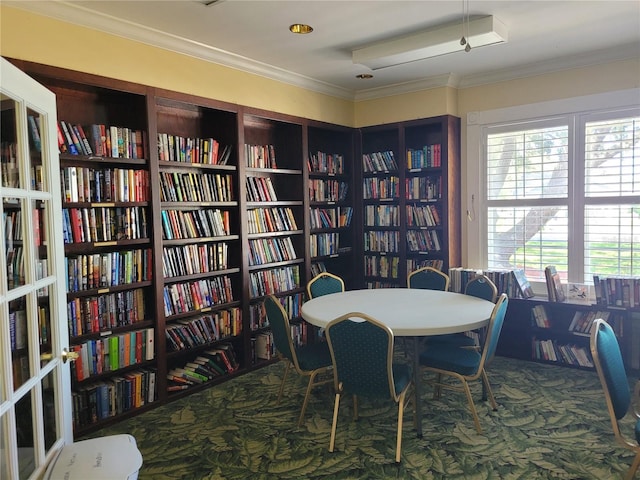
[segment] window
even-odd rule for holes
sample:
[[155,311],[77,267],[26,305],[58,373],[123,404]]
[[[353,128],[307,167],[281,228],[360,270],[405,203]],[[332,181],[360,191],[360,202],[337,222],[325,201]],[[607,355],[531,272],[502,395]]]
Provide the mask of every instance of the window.
[[485,126],[483,136],[485,148],[486,196],[484,200],[486,219],[486,263],[489,269],[523,268],[531,280],[544,281],[544,267],[554,264],[565,280],[582,283],[591,283],[593,274],[620,275],[640,275],[640,111],[624,110],[581,113]]

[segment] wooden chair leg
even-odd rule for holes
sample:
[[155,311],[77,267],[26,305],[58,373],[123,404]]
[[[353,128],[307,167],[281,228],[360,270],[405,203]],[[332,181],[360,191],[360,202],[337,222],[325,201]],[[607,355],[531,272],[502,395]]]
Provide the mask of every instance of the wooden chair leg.
[[634,478],[637,471],[640,466],[640,452],[639,450],[630,468],[626,474],[625,476],[625,480],[631,480]]
[[336,431],[338,417],[338,413],[340,400],[340,394],[336,392],[335,399],[332,426],[330,439],[329,452],[333,452],[334,451]]
[[482,435],[482,430],[477,412],[471,393],[469,386],[466,380],[462,379],[463,387],[468,400],[470,410],[471,410],[476,428],[477,432]]
[[404,394],[399,398],[398,405],[398,421],[397,432],[396,455],[396,463],[399,463],[401,458],[402,429],[403,422],[404,404]]
[[303,403],[301,411],[298,422],[298,426],[301,426],[303,422],[304,416],[308,403],[311,393],[312,389],[315,384],[314,381],[317,375],[318,375],[318,371],[314,371],[310,376]]
[[277,401],[277,403],[279,403],[283,394],[285,383],[291,366],[291,362],[285,361],[285,369],[282,381],[280,387],[278,396]]

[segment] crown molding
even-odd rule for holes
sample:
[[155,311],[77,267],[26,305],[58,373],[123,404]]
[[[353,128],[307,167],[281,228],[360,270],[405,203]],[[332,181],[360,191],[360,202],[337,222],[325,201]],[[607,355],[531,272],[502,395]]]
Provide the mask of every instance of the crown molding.
[[81,6],[62,1],[31,2],[27,1],[5,1],[4,4],[16,8],[113,35],[200,59],[223,66],[331,96],[352,101],[356,92],[307,77],[302,75],[201,43],[144,26],[134,22],[91,11]]
[[11,1],[3,0],[3,4],[9,6],[120,37],[185,55],[308,90],[334,97],[352,101],[370,100],[447,86],[455,88],[465,88],[506,81],[616,61],[640,58],[640,47],[636,43],[534,63],[462,77],[451,73],[375,88],[353,90],[340,87],[200,43],[124,20],[91,11],[81,6],[64,1]]

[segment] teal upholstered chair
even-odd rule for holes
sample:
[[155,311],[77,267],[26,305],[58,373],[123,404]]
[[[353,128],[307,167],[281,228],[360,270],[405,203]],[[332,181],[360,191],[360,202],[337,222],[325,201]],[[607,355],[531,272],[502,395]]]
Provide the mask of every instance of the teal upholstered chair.
[[273,294],[264,299],[266,313],[272,333],[275,346],[278,355],[285,363],[285,370],[279,392],[277,402],[281,400],[289,370],[293,367],[298,374],[309,377],[309,380],[299,418],[298,425],[302,424],[306,409],[312,389],[316,386],[332,382],[331,378],[323,378],[323,374],[330,372],[332,362],[327,342],[320,342],[296,347],[293,342],[288,315],[278,300]]
[[[590,339],[590,347],[595,366],[604,392],[607,406],[616,441],[620,444],[636,453],[635,459],[624,478],[628,480],[633,478],[640,465],[640,413],[638,409],[638,402],[631,410],[632,400],[630,388],[617,338],[611,326],[601,319],[595,319],[592,325]],[[635,440],[630,439],[622,433],[620,421],[632,410],[636,420],[634,430]],[[634,395],[636,402],[640,399],[640,383],[637,383]]]
[[[493,282],[485,275],[479,275],[470,280],[466,285],[464,290],[464,294],[477,297],[495,303],[497,298],[497,288]],[[426,338],[426,345],[433,345],[439,343],[446,343],[454,346],[475,347],[479,346],[475,337],[481,339],[483,335],[479,332],[475,332],[478,334],[472,336],[461,333],[440,335]]]
[[[461,391],[466,394],[469,405],[478,434],[482,432],[477,412],[468,383],[481,378],[493,409],[497,410],[497,405],[486,374],[485,367],[494,356],[502,327],[508,303],[508,298],[506,294],[502,294],[497,301],[492,313],[487,330],[485,339],[481,350],[458,347],[443,344],[437,345],[431,345],[420,354],[420,364],[424,370],[435,374],[435,379],[431,382],[434,386],[434,398],[439,398],[442,389]],[[452,377],[460,381],[461,386],[443,381],[444,376]]]
[[394,339],[392,331],[385,325],[362,313],[350,313],[334,320],[327,325],[326,332],[334,367],[334,384],[336,393],[329,451],[334,451],[339,407],[342,395],[353,395],[354,418],[358,417],[358,397],[372,397],[387,398],[398,404],[398,414],[396,448],[396,462],[400,462],[402,434],[403,414],[408,397],[407,393],[412,383],[411,369],[407,364],[393,363],[393,351]]
[[339,277],[328,272],[322,272],[309,281],[307,285],[307,294],[310,299],[324,295],[341,292],[345,291],[344,281]]
[[407,279],[407,284],[408,288],[428,289],[435,290],[448,291],[450,282],[449,276],[437,269],[430,267],[423,267],[409,273]]

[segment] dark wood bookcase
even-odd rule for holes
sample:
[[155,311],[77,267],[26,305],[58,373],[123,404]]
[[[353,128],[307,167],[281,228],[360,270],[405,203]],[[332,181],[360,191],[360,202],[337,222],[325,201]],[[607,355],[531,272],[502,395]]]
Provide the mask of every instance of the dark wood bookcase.
[[591,321],[596,318],[603,318],[612,326],[619,340],[626,366],[629,371],[638,371],[640,358],[637,346],[633,345],[632,338],[637,338],[638,328],[634,326],[639,322],[632,317],[637,310],[574,302],[551,302],[545,297],[533,297],[528,299],[510,298],[506,316],[496,354],[503,356],[582,369],[593,369],[589,343],[589,336]]
[[405,287],[408,272],[426,265],[438,267],[446,272],[448,268],[459,264],[461,256],[460,233],[460,119],[450,115],[432,118],[364,128],[361,132],[361,160],[363,211],[364,285],[371,288],[392,286]]
[[[279,298],[294,321],[298,341],[311,341],[315,331],[298,318],[306,284],[320,265],[344,278],[348,288],[361,288],[376,282],[404,286],[409,262],[441,261],[443,269],[459,264],[459,119],[447,116],[373,127],[360,130],[34,63],[12,60],[17,66],[57,94],[58,120],[85,127],[102,124],[130,130],[138,143],[129,155],[60,153],[62,170],[98,173],[86,190],[96,198],[68,199],[62,184],[63,210],[87,210],[91,230],[91,209],[99,226],[105,216],[136,232],[111,238],[96,237],[87,242],[68,242],[66,249],[67,262],[83,274],[83,257],[87,260],[128,256],[142,262],[142,269],[134,263],[135,280],[104,286],[99,268],[96,285],[68,289],[69,317],[93,325],[93,318],[109,318],[109,311],[87,309],[83,305],[115,305],[116,324],[80,332],[70,323],[71,349],[97,345],[111,337],[129,337],[128,348],[133,349],[128,364],[102,363],[100,371],[73,381],[76,435],[82,435],[145,410],[221,382],[274,361],[262,301],[271,292]],[[98,183],[115,175],[115,170],[130,172],[125,178],[145,177],[144,196],[130,200],[98,198]],[[441,166],[407,170],[407,150],[441,143]],[[439,198],[405,198],[405,182],[426,177],[439,178],[442,186]],[[392,151],[399,167],[393,171],[363,172],[362,153]],[[408,234],[434,230],[442,243],[440,251],[412,252],[407,246]],[[407,221],[407,208],[417,205],[437,207],[442,222],[422,228]],[[383,253],[364,249],[366,235],[376,231],[397,236],[397,250]],[[397,222],[392,226],[368,225],[364,219],[367,207],[395,207]],[[398,274],[392,280],[382,275],[365,275],[365,259],[394,259]],[[395,175],[398,187],[390,198],[365,198],[364,182],[385,182]],[[110,390],[129,399],[104,413],[105,392]],[[177,377],[186,366],[201,375],[200,381],[181,382]],[[219,350],[236,360],[225,372]],[[219,162],[211,162],[213,139],[217,145]],[[340,171],[326,165],[328,157],[341,165]],[[72,311],[72,305],[85,312],[85,318]],[[141,394],[131,402],[137,384]],[[125,306],[120,324],[116,315]],[[173,157],[169,154],[170,137],[173,143]],[[216,373],[210,360],[223,370]]]
[[345,288],[352,289],[360,281],[354,273],[359,270],[361,251],[361,243],[356,240],[360,238],[356,227],[359,214],[356,210],[355,177],[359,173],[355,166],[355,149],[353,129],[314,122],[308,126],[308,183],[309,219],[309,261],[311,266],[310,279],[322,271],[327,271],[341,277],[345,282]]

